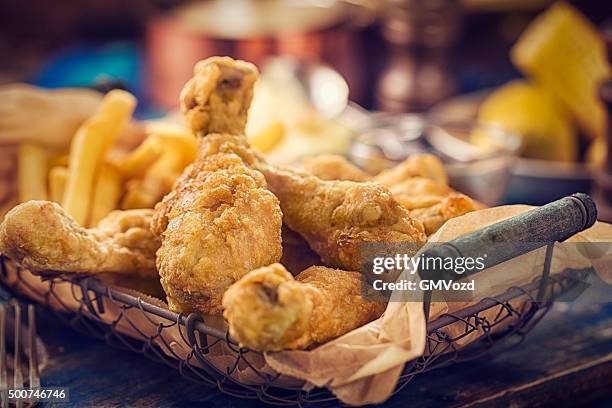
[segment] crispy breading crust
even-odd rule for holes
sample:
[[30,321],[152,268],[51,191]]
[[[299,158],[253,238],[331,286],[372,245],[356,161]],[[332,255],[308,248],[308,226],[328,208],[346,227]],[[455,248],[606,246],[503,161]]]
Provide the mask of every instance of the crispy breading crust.
[[105,272],[146,277],[158,277],[155,265],[155,253],[161,243],[150,231],[149,226],[153,210],[112,211],[96,228],[87,229],[77,224],[58,204],[47,201],[29,201],[13,208],[6,216],[0,228],[0,252],[25,268],[41,272],[101,273]]
[[386,304],[366,301],[361,296],[361,280],[359,272],[351,272],[318,266],[311,267],[302,272],[295,278],[280,264],[275,264],[250,272],[230,288],[223,297],[224,315],[229,324],[230,335],[238,340],[243,346],[262,351],[275,351],[285,349],[303,349],[315,344],[319,344],[340,336],[377,318],[384,312]]
[[253,86],[258,77],[258,70],[253,64],[228,57],[211,57],[197,63],[194,68],[194,75],[185,85],[180,96],[181,109],[194,134],[225,133],[239,135],[243,135],[245,130],[247,115],[253,96]]
[[307,172],[318,177],[323,180],[334,180],[365,181],[372,180],[371,176],[350,162],[343,156],[331,154],[322,154],[317,156],[307,157],[302,161],[301,166]]
[[157,255],[157,265],[170,309],[179,312],[198,311],[209,314],[219,314],[221,310],[221,298],[226,289],[242,276],[253,269],[279,261],[282,253],[281,242],[282,216],[277,198],[266,188],[266,181],[262,174],[251,167],[254,157],[248,146],[244,132],[247,111],[252,97],[252,88],[257,75],[256,68],[251,64],[226,58],[214,57],[196,64],[193,78],[186,84],[181,96],[181,107],[192,129],[200,139],[198,156],[177,181],[172,191],[156,207],[151,229],[163,240]]
[[325,264],[348,270],[361,270],[361,244],[380,242],[406,242],[425,243],[426,237],[421,222],[411,218],[407,210],[396,201],[387,187],[372,182],[325,181],[307,173],[291,169],[280,169],[261,163],[257,166],[266,177],[270,189],[279,199],[283,214],[283,219],[287,226],[304,237],[314,251],[318,253]]
[[402,205],[409,210],[409,214],[423,223],[427,236],[437,231],[447,220],[477,209],[477,205],[468,197],[451,189],[447,184],[448,180],[442,162],[436,157],[430,154],[419,154],[410,157],[391,169],[384,171],[373,177],[368,176],[342,156],[332,155],[324,155],[307,159],[302,163],[302,167],[309,173],[325,180],[373,181],[389,187],[395,199]]
[[425,153],[413,155],[397,165],[389,169],[383,171],[374,177],[373,181],[392,187],[412,177],[422,177],[433,180],[444,185],[448,185],[448,178],[443,164],[441,160],[432,154]]
[[456,192],[446,185],[437,182],[433,180],[421,177],[412,177],[390,188],[393,195],[403,206],[409,210],[411,216],[421,221],[428,236],[436,232],[447,220],[460,216],[477,209],[475,202],[470,198],[460,193]]

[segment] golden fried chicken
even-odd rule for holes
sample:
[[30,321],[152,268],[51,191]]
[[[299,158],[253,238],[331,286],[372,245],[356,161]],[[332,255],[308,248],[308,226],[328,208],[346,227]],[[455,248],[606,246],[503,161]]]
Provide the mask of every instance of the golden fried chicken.
[[252,97],[253,85],[258,72],[252,64],[227,58],[211,58],[198,63],[194,70],[194,76],[185,86],[181,95],[181,107],[192,129],[199,139],[199,152],[195,162],[185,170],[170,193],[156,207],[151,229],[161,237],[162,244],[157,254],[157,265],[170,309],[179,312],[198,311],[209,314],[220,314],[222,295],[230,285],[251,270],[279,261],[281,254],[281,234],[282,216],[277,198],[267,189],[265,177],[251,166],[254,158],[244,135],[247,111]]
[[431,235],[440,229],[445,222],[452,218],[458,217],[465,214],[477,210],[475,202],[468,197],[460,193],[453,193],[447,196],[441,197],[440,201],[428,207],[414,209],[410,211],[410,215],[423,223],[427,236]]
[[385,242],[405,242],[424,243],[426,238],[422,224],[411,218],[407,210],[398,203],[387,188],[379,184],[368,182],[336,181],[325,181],[307,173],[291,169],[278,169],[259,161],[258,167],[265,176],[270,189],[279,199],[285,224],[291,229],[304,237],[314,251],[318,253],[325,264],[349,270],[360,270],[361,245],[366,243]]
[[436,157],[430,154],[419,154],[405,160],[393,168],[384,171],[372,178],[341,156],[333,155],[324,155],[306,160],[301,164],[309,173],[325,180],[348,180],[361,181],[370,180],[387,185],[397,201],[410,211],[410,215],[423,223],[427,234],[430,235],[437,231],[447,220],[477,209],[477,205],[468,197],[451,189],[447,184],[448,180],[442,162]]
[[448,179],[442,162],[437,157],[430,154],[418,154],[407,159],[393,168],[383,171],[373,178],[373,181],[388,185],[396,200],[409,210],[410,215],[422,222],[428,236],[433,234],[448,220],[478,209],[476,203],[470,198],[463,194],[457,192],[448,186]]
[[248,112],[253,96],[253,87],[259,75],[256,67],[248,62],[237,60],[227,57],[211,57],[197,63],[194,69],[194,75],[186,84],[181,92],[180,98],[181,110],[193,133],[199,136],[214,133],[224,133],[236,135],[244,135]]
[[309,173],[318,177],[323,180],[334,180],[367,181],[371,179],[371,176],[350,162],[343,156],[331,154],[323,154],[321,155],[309,157],[303,160],[301,164],[302,168]]
[[301,162],[301,167],[310,174],[314,175],[324,180],[373,181],[391,187],[413,177],[421,177],[430,179],[444,185],[448,184],[448,178],[445,171],[444,166],[440,159],[431,154],[425,153],[413,155],[392,168],[383,171],[375,176],[371,176],[352,163],[343,156],[331,154],[325,154],[306,158]]
[[477,209],[475,202],[468,197],[460,193],[456,192],[446,185],[437,182],[431,179],[420,177],[412,177],[390,188],[393,195],[398,202],[408,209],[411,216],[421,221],[428,236],[435,232],[448,220],[462,215]]
[[411,177],[393,186],[390,186],[390,190],[396,199],[402,203],[407,209],[412,210],[416,208],[424,208],[435,204],[440,201],[440,197],[447,196],[455,192],[448,186],[423,177]]
[[422,177],[430,179],[444,185],[448,185],[448,178],[443,164],[439,158],[431,154],[426,153],[412,156],[395,166],[389,169],[383,171],[374,177],[373,181],[389,186],[393,186],[413,177]]
[[361,280],[359,272],[351,272],[318,266],[313,266],[298,274],[295,279],[281,264],[273,264],[250,272],[228,289],[223,298],[224,316],[229,325],[230,335],[239,341],[241,345],[258,351],[275,351],[285,349],[303,349],[315,344],[319,344],[340,336],[377,318],[384,312],[387,303],[365,301],[361,295]]
[[6,216],[0,227],[0,252],[21,266],[36,272],[105,273],[121,274],[144,277],[158,277],[155,265],[155,253],[159,246],[159,240],[151,233],[149,226],[153,210],[141,210],[114,211],[101,221],[96,228],[87,229],[82,227],[56,203],[47,201],[28,201],[13,208]]

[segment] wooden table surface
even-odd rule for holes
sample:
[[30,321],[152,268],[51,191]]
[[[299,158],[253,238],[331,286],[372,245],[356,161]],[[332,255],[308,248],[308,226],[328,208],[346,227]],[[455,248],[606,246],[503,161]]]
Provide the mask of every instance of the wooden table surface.
[[[531,406],[592,406],[605,407],[612,406],[612,304],[586,305],[558,303],[521,345],[496,356],[456,365],[416,377],[403,391],[386,402],[383,408],[402,407]],[[49,313],[41,309],[38,314],[39,332],[47,347],[50,357],[49,363],[42,375],[43,385],[69,387],[70,404],[46,404],[46,406],[83,406],[186,407],[200,406],[223,407],[264,406],[260,402],[229,397],[215,390],[184,381],[176,371],[151,361],[140,355],[112,348],[100,341],[83,336],[62,325]]]

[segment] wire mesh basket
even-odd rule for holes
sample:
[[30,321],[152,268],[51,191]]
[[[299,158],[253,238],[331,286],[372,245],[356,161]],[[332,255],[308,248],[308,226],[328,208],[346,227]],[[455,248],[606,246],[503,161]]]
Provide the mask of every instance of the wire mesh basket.
[[[211,387],[236,397],[255,399],[268,403],[282,405],[302,405],[335,400],[335,396],[323,388],[314,388],[299,380],[279,374],[267,367],[262,353],[244,348],[231,338],[223,325],[213,324],[197,313],[178,314],[169,310],[160,302],[117,288],[106,285],[94,277],[67,275],[46,275],[39,285],[31,285],[30,272],[17,267],[7,258],[1,257],[2,281],[16,293],[24,294],[50,307],[68,324],[78,331],[104,340],[112,345],[140,353],[151,359],[175,369],[187,379]],[[492,350],[518,344],[546,313],[555,299],[578,285],[594,272],[593,268],[567,270],[550,276],[550,267],[555,241],[562,240],[592,225],[594,218],[590,204],[585,207],[581,201],[575,199],[564,202],[563,207],[542,207],[536,211],[538,219],[560,216],[559,209],[574,206],[579,219],[565,230],[556,228],[547,245],[543,270],[539,278],[524,286],[509,288],[499,296],[486,298],[454,313],[445,313],[427,323],[427,337],[425,354],[405,365],[394,392],[400,392],[417,375],[455,363],[475,359]],[[473,240],[491,236],[494,230],[482,231],[451,242],[453,248],[459,251],[474,244]],[[529,219],[502,221],[502,230],[509,231]],[[522,246],[514,251],[515,257],[532,249]],[[108,316],[111,310],[113,318],[109,320]],[[430,310],[426,307],[426,317]]]

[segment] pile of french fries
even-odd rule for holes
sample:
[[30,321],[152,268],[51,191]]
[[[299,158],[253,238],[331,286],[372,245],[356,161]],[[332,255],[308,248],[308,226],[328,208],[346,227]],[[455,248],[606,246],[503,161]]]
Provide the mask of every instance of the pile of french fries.
[[171,188],[175,180],[187,165],[194,160],[197,152],[196,140],[187,128],[174,123],[157,121],[144,123],[145,138],[141,144],[132,151],[124,152],[113,148],[131,119],[137,102],[135,97],[126,91],[114,90],[104,96],[96,113],[82,124],[72,139],[68,154],[53,154],[41,145],[26,143],[19,146],[18,187],[20,202],[36,199],[56,201],[80,224],[89,227],[94,226],[109,213],[116,209],[153,208]]

